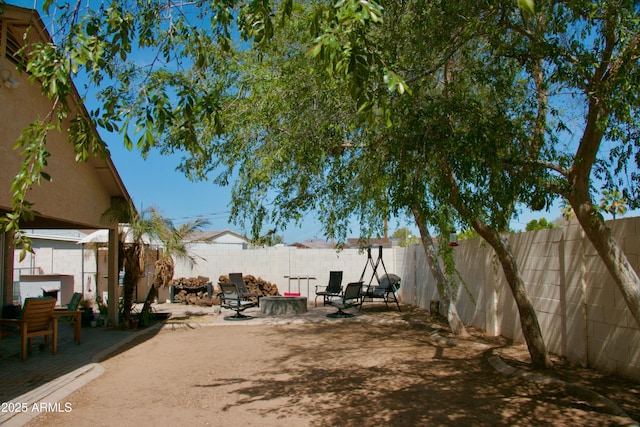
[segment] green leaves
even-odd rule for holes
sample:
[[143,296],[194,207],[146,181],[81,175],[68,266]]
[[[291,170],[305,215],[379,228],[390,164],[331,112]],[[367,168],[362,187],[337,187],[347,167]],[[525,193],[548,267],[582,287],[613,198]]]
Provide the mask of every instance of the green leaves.
[[384,77],[384,81],[387,86],[388,91],[392,93],[397,90],[400,95],[403,95],[406,91],[408,94],[412,94],[410,88],[404,80],[396,73],[390,70],[385,70]]
[[369,21],[375,23],[382,23],[382,6],[376,2],[363,0],[340,0],[334,4],[334,7],[337,11],[336,18],[340,24],[349,24],[354,21],[359,23],[362,25],[366,25]]
[[531,15],[535,14],[535,1],[533,0],[517,0],[517,4],[519,8],[525,12]]
[[67,61],[63,50],[53,43],[40,42],[30,48],[29,60],[26,65],[25,70],[29,73],[31,82],[39,82],[42,88],[43,93],[47,98],[52,100],[56,99],[63,103],[66,103],[66,97],[70,94],[72,85],[70,75],[71,67],[71,63]]
[[[175,4],[163,2],[111,1],[90,9],[91,2],[60,2],[61,17],[55,42],[34,45],[25,67],[53,104],[48,124],[58,129],[69,116],[71,139],[78,162],[107,150],[90,128],[95,125],[122,133],[125,146],[145,154],[154,149],[183,156],[180,167],[191,179],[203,179],[215,170],[217,183],[226,184],[240,176],[236,201],[257,195],[262,199],[240,205],[259,220],[268,219],[270,210],[279,208],[282,221],[301,216],[294,204],[302,202],[318,207],[329,219],[338,215],[313,199],[329,186],[333,201],[341,190],[350,186],[358,201],[343,201],[342,214],[357,208],[368,214],[363,194],[377,201],[379,210],[402,207],[419,198],[445,202],[451,193],[441,165],[449,165],[478,215],[495,215],[492,223],[505,225],[515,201],[550,201],[543,189],[547,174],[523,161],[525,155],[566,163],[571,155],[555,144],[570,130],[563,101],[549,107],[545,97],[558,91],[605,103],[612,110],[601,110],[606,138],[628,142],[624,147],[608,150],[619,162],[612,174],[624,172],[626,162],[639,158],[633,139],[638,122],[637,70],[637,15],[631,3],[587,2],[558,3],[552,8],[526,0],[488,4],[451,1],[417,2],[389,2],[341,0],[333,4],[237,0]],[[75,73],[86,75],[90,83],[100,87],[101,108],[92,113],[91,119],[76,117],[66,104]],[[374,193],[353,183],[359,179],[370,179],[392,202],[379,201]],[[308,178],[293,176],[290,165],[297,164]],[[44,8],[52,11],[53,0],[46,0]],[[374,174],[376,164],[386,165]]]
[[20,223],[34,220],[36,213],[33,209],[33,204],[27,200],[27,194],[34,185],[39,185],[42,179],[48,181],[52,179],[46,171],[47,159],[50,155],[46,148],[46,135],[54,127],[39,119],[28,126],[15,144],[14,149],[19,150],[24,157],[19,169],[10,186],[11,193],[12,211],[0,218],[0,228],[6,231],[15,231],[15,243],[17,247],[21,247],[20,259],[24,259],[26,252],[32,251],[30,239],[20,232]]
[[316,58],[326,65],[330,77],[346,82],[350,94],[357,103],[361,111],[366,111],[376,105],[384,109],[384,104],[375,95],[374,87],[383,75],[387,75],[394,81],[389,83],[392,90],[397,89],[403,93],[406,89],[404,82],[397,76],[388,71],[383,63],[374,38],[376,27],[382,24],[382,6],[374,1],[341,0],[336,3],[331,11],[320,8],[318,12],[312,17],[311,34],[320,33],[315,39],[312,47],[306,52],[309,57]]
[[252,39],[255,44],[263,46],[274,36],[274,24],[272,18],[273,14],[269,1],[255,0],[246,3],[240,8],[239,15],[239,21],[241,25],[243,38],[246,40]]
[[105,143],[95,131],[96,127],[95,123],[90,121],[82,114],[78,114],[71,119],[71,125],[69,129],[69,142],[73,144],[74,148],[76,162],[86,162],[91,157],[95,157],[100,156],[104,158],[109,154]]

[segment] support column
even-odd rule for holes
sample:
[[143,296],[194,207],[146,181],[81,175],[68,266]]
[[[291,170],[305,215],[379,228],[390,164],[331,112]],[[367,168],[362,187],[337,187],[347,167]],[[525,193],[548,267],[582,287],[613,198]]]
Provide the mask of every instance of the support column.
[[14,247],[13,233],[8,233],[4,232],[0,234],[0,252],[2,256],[2,263],[1,267],[2,279],[2,305],[4,306],[13,303],[13,291],[14,293],[13,285]]
[[110,325],[118,326],[118,314],[119,290],[118,281],[119,277],[118,264],[118,231],[116,227],[115,229],[109,229],[108,256],[107,288],[108,290],[108,318]]

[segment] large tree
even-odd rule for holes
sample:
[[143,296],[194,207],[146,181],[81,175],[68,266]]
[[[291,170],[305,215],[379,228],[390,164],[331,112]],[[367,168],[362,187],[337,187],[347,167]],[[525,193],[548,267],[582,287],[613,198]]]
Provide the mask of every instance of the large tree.
[[[137,144],[144,154],[153,144],[168,152],[184,148],[189,155],[181,167],[191,176],[202,177],[221,164],[228,170],[216,179],[224,184],[237,165],[239,177],[234,188],[234,215],[246,214],[252,220],[254,234],[259,233],[265,221],[277,227],[299,218],[305,210],[317,208],[325,222],[327,234],[344,236],[349,217],[354,214],[360,219],[362,236],[370,235],[389,212],[411,211],[419,221],[423,244],[441,291],[453,330],[464,330],[450,301],[455,294],[447,283],[434,254],[426,223],[442,223],[441,212],[434,204],[442,203],[441,197],[425,202],[433,188],[426,186],[404,188],[395,186],[394,166],[408,174],[414,174],[416,165],[394,157],[393,145],[403,146],[404,141],[391,137],[380,138],[390,120],[401,120],[391,114],[392,98],[388,96],[387,86],[401,91],[406,86],[378,59],[392,56],[390,51],[378,56],[366,43],[367,22],[350,26],[348,16],[360,13],[378,21],[380,10],[373,4],[350,4],[345,10],[320,4],[311,18],[286,27],[296,41],[309,20],[315,24],[313,36],[331,35],[310,51],[330,60],[332,73],[348,73],[350,83],[346,85],[357,104],[342,96],[343,88],[338,84],[324,84],[326,77],[316,68],[310,68],[302,50],[311,46],[303,41],[279,46],[264,45],[257,51],[234,52],[207,33],[169,32],[165,36],[197,58],[188,67],[144,73],[149,84],[141,92],[130,92],[138,70],[124,65],[105,67],[109,77],[117,77],[120,84],[103,92],[108,109],[98,120],[108,128],[120,125],[112,120],[114,116],[125,116],[125,143],[132,144],[127,132],[129,120],[134,120],[143,132]],[[104,26],[96,24],[103,17],[95,12],[86,31],[94,35],[115,28],[116,43],[108,45],[113,53],[126,54],[126,46],[117,44],[131,36],[126,30],[133,30],[131,14],[112,4],[107,10]],[[412,35],[413,22],[401,23],[403,41],[419,41],[414,45],[405,45],[404,60],[427,40]],[[439,71],[442,66],[439,49],[450,48],[442,38],[436,48],[425,49],[427,65]],[[359,83],[369,77],[382,79],[376,91],[366,91]],[[349,47],[333,60],[327,46]],[[450,30],[459,31],[465,23],[445,21]],[[336,24],[340,28],[318,29],[321,22]],[[384,49],[394,44],[374,34]],[[430,71],[422,69],[417,71],[431,82]],[[535,352],[544,363],[543,347]],[[309,72],[309,77],[300,79],[302,69]],[[186,21],[178,20],[174,26],[179,29]],[[520,310],[529,317],[533,309]],[[171,49],[161,52],[170,59]],[[280,39],[287,40],[282,27]],[[312,84],[312,96],[307,95]]]
[[[528,110],[537,114],[534,127],[529,128],[531,149],[516,153],[503,152],[490,159],[497,166],[510,172],[528,172],[538,177],[537,186],[518,200],[535,209],[544,208],[552,196],[560,195],[568,200],[578,220],[614,279],[636,322],[640,327],[640,280],[618,243],[612,236],[594,202],[595,187],[620,188],[632,207],[638,206],[638,135],[640,98],[638,94],[640,71],[638,60],[640,53],[640,5],[634,1],[603,0],[599,1],[584,1],[536,2],[535,11],[531,6],[517,11],[511,2],[479,3],[477,7],[485,10],[486,26],[482,34],[485,43],[475,51],[489,65],[497,61],[520,62],[523,82],[530,86],[530,96],[521,101],[524,108],[529,103],[539,104]],[[334,37],[324,34],[320,39],[322,46],[315,50],[328,59],[348,52],[351,46],[333,45]],[[441,14],[442,22],[472,16],[467,13],[472,7],[461,8],[452,3],[448,14]],[[349,81],[354,86],[370,88],[371,74],[361,73],[349,74]],[[407,81],[411,84],[412,75],[401,79],[389,79],[390,83]],[[372,46],[361,41],[356,47]],[[457,37],[462,32],[446,33]],[[450,56],[444,55],[442,60],[447,61]]]
[[[532,158],[518,166],[537,170],[540,177],[540,187],[562,196],[568,200],[579,222],[613,278],[638,326],[640,326],[640,278],[629,262],[620,245],[613,237],[597,207],[597,186],[621,190],[632,206],[638,206],[639,200],[637,167],[640,161],[638,130],[640,126],[640,4],[635,1],[537,2],[535,15],[505,14],[503,21],[506,31],[502,37],[510,43],[503,56],[520,58],[525,69],[532,70],[530,80],[537,79],[541,84],[532,85],[532,97],[543,95],[549,98],[550,111],[544,117],[544,145],[537,159]],[[543,64],[537,70],[534,64]]]
[[[545,207],[554,193],[566,197],[621,290],[635,319],[640,325],[640,280],[596,211],[591,192],[596,178],[621,189],[633,207],[638,201],[634,184],[633,161],[637,161],[638,97],[638,5],[632,1],[537,2],[536,8],[516,9],[512,1],[486,3],[438,2],[402,2],[386,4],[386,12],[376,3],[349,0],[335,4],[304,3],[313,9],[295,31],[309,31],[315,44],[292,45],[287,57],[298,61],[301,46],[323,61],[331,77],[324,91],[324,103],[343,102],[343,96],[331,97],[346,89],[357,105],[339,105],[333,117],[320,117],[301,95],[298,124],[312,129],[314,138],[286,149],[263,138],[286,122],[265,116],[267,126],[234,140],[226,138],[242,117],[230,113],[256,92],[255,79],[241,84],[248,48],[261,55],[267,65],[272,52],[267,41],[279,31],[279,18],[292,15],[294,2],[215,2],[180,4],[160,2],[111,2],[91,11],[63,2],[60,41],[24,50],[23,65],[53,101],[53,121],[64,114],[68,75],[84,67],[91,82],[102,85],[103,109],[91,112],[99,126],[124,131],[127,146],[136,146],[144,153],[155,147],[168,154],[180,150],[185,154],[184,169],[193,178],[204,178],[217,161],[230,168],[217,181],[226,184],[235,171],[264,197],[248,201],[253,191],[240,185],[235,188],[234,216],[250,211],[256,233],[264,222],[276,227],[302,216],[295,203],[320,211],[329,235],[344,233],[345,225],[338,216],[354,211],[367,232],[392,210],[416,206],[435,216],[437,203],[445,201],[456,208],[459,222],[470,224],[502,254],[503,267],[512,272],[518,302],[521,288],[507,243],[500,235],[520,202],[535,208]],[[375,165],[392,165],[393,147],[406,144],[380,125],[402,124],[403,103],[397,99],[410,88],[414,99],[435,95],[417,106],[440,119],[417,123],[428,131],[429,169],[435,180],[420,190],[430,198],[416,198],[418,192],[397,200],[387,184],[398,182],[393,171],[380,172]],[[51,123],[35,123],[20,141],[30,154],[14,184],[15,213],[5,219],[4,229],[18,229],[21,214],[29,214],[30,206],[23,197],[28,186],[39,179],[46,161],[46,133]],[[84,122],[77,120],[71,136],[80,159],[103,148],[101,142],[82,139]],[[270,153],[268,157],[243,158],[243,140],[256,144],[255,153]],[[360,196],[349,201],[339,197],[346,188],[361,189]],[[435,76],[443,87],[425,87],[421,82]],[[269,99],[274,112],[282,107],[275,91]],[[145,63],[129,61],[132,52],[152,59]],[[286,162],[297,165],[302,179],[296,180]],[[270,183],[264,176],[267,170],[282,176]],[[398,44],[381,33],[381,27],[400,40]],[[290,82],[297,88],[305,88],[306,79]],[[234,46],[233,34],[241,36],[244,42]],[[603,153],[602,142],[609,142],[613,148]],[[274,79],[272,72],[254,78]],[[573,123],[573,117],[583,117],[582,125]],[[575,144],[567,138],[572,134],[579,135]],[[423,26],[426,14],[432,27]],[[447,143],[437,151],[439,139]]]
[[[500,27],[501,10],[482,4],[464,7],[454,2],[416,2],[388,3],[379,32],[370,31],[369,38],[377,49],[382,63],[391,64],[411,89],[410,97],[382,90],[376,94],[376,104],[372,106],[365,125],[358,127],[360,176],[360,184],[354,192],[382,211],[389,209],[395,213],[406,211],[412,212],[421,231],[423,244],[429,261],[436,263],[427,224],[447,230],[455,223],[472,226],[494,249],[501,264],[520,314],[521,324],[535,367],[549,367],[550,362],[532,301],[528,296],[517,262],[502,232],[506,231],[517,203],[532,197],[544,197],[535,187],[537,176],[529,171],[519,171],[509,166],[517,159],[504,157],[515,152],[521,162],[538,156],[544,131],[537,117],[548,107],[543,96],[527,103],[528,85],[522,80],[525,73],[517,59],[501,57],[497,54],[507,42],[493,41],[494,32],[506,31]],[[448,313],[454,318],[451,285],[440,290]],[[378,200],[368,190],[375,182],[374,188],[385,190],[386,197]],[[371,75],[380,76],[376,86],[386,88],[391,81],[372,71]]]
[[[441,150],[429,151],[428,159],[440,160],[442,184],[435,186],[449,192],[448,200],[479,234],[493,246],[502,264],[517,301],[525,299],[519,306],[531,309],[507,242],[495,232],[503,229],[519,203],[537,209],[544,207],[556,194],[566,197],[585,231],[615,280],[636,322],[640,326],[640,280],[593,203],[596,185],[624,188],[624,194],[637,202],[638,126],[640,122],[638,88],[639,76],[640,7],[637,2],[599,1],[595,2],[537,2],[535,13],[519,13],[507,4],[478,5],[475,14],[470,6],[461,14],[450,1],[433,11],[432,18],[441,10],[440,22],[467,21],[465,26],[443,33],[452,40],[439,49],[438,38],[429,38],[428,43],[410,51],[416,65],[407,70],[397,69],[414,91],[411,108],[422,111],[417,120],[416,133],[439,143]],[[441,55],[440,77],[444,87],[437,99],[431,94],[429,104],[420,102],[417,93],[426,74],[439,72],[437,68],[428,68],[422,74],[415,71],[430,58],[420,55],[420,49]],[[416,19],[420,14],[405,13],[403,19]],[[520,310],[523,329],[530,326]],[[409,44],[396,49],[399,57]],[[611,146],[606,150],[601,149],[605,142]],[[423,27],[439,26],[437,21]],[[401,9],[412,3],[403,2]],[[576,116],[584,120],[576,123]]]
[[[555,195],[562,195],[569,201],[580,223],[615,280],[636,322],[640,326],[640,280],[607,227],[594,202],[596,185],[624,188],[624,194],[638,203],[637,180],[639,109],[640,6],[635,2],[599,1],[595,2],[537,2],[535,13],[517,13],[507,5],[493,5],[482,12],[485,22],[494,24],[493,29],[486,28],[467,43],[444,57],[454,68],[442,76],[444,83],[453,85],[443,94],[454,103],[440,115],[442,122],[451,124],[450,132],[468,143],[459,147],[469,155],[449,154],[456,146],[444,144],[442,168],[450,168],[451,202],[484,238],[507,259],[511,256],[494,231],[486,229],[486,217],[475,211],[473,200],[463,194],[481,196],[476,190],[486,188],[492,204],[510,216],[509,197],[514,203],[524,203],[535,209],[542,207]],[[477,96],[478,89],[456,93],[454,89],[473,72],[480,83],[493,90],[503,112],[493,120],[493,130],[482,125],[495,110]],[[514,91],[518,84],[500,87],[500,76],[515,66],[522,90]],[[468,167],[461,160],[481,159]],[[475,68],[469,52],[480,61]],[[498,211],[489,218],[500,219]],[[451,134],[443,134],[446,140],[451,140]],[[464,68],[457,66],[462,57]],[[603,151],[604,142],[611,146]],[[510,268],[504,268],[508,278]],[[505,144],[506,139],[516,143]]]

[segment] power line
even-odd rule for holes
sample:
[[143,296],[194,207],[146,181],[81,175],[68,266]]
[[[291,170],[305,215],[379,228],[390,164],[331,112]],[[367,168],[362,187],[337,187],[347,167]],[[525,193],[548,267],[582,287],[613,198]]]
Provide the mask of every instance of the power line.
[[200,218],[214,217],[225,216],[229,215],[232,211],[228,210],[227,211],[213,212],[201,214],[197,214],[184,216],[179,216],[171,218],[168,218],[172,221],[190,220]]

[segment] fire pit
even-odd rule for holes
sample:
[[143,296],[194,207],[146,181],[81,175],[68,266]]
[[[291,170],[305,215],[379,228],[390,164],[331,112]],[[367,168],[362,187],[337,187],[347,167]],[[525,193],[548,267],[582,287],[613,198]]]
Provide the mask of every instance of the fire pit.
[[261,313],[267,315],[274,315],[297,314],[307,312],[307,297],[272,296],[270,297],[264,297],[260,298],[260,303]]

